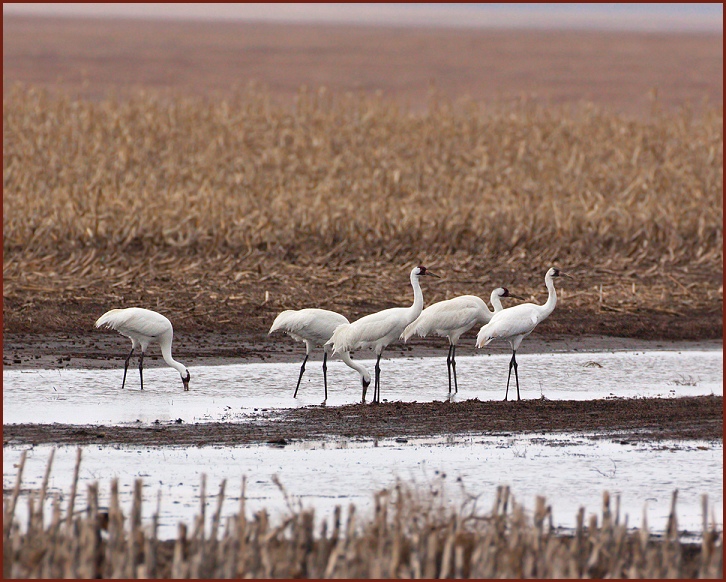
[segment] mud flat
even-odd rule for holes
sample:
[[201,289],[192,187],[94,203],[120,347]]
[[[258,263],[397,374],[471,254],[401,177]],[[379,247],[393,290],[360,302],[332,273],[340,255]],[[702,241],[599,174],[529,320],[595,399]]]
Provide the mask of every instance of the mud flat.
[[309,407],[262,414],[240,423],[201,423],[189,425],[172,422],[149,426],[83,426],[63,424],[10,424],[3,427],[4,445],[28,445],[51,444],[65,445],[118,444],[137,446],[228,446],[259,443],[285,444],[295,441],[331,438],[369,439],[475,433],[496,434],[528,432],[581,431],[607,432],[607,437],[621,440],[646,441],[665,439],[723,439],[723,396],[701,396],[697,397],[579,401],[559,401],[537,400],[514,402],[483,402],[474,400],[456,403],[442,402],[420,403],[383,403],[377,406],[358,404],[335,407]]

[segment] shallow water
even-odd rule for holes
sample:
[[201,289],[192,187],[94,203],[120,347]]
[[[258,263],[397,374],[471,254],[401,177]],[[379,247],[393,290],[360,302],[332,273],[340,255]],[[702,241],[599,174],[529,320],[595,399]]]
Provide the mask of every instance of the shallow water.
[[[255,363],[217,366],[189,367],[192,378],[189,392],[184,392],[177,372],[167,367],[150,368],[144,372],[145,390],[140,392],[138,370],[129,368],[126,389],[120,390],[124,364],[117,369],[3,370],[3,423],[121,424],[182,419],[185,423],[239,420],[266,409],[288,408],[320,404],[324,399],[321,362],[309,360],[297,399],[292,397],[300,368],[299,363]],[[643,396],[676,397],[694,395],[723,394],[723,351],[681,351],[518,354],[521,398],[573,399],[577,400]],[[421,402],[447,399],[448,381],[444,349],[440,358],[395,358],[381,361],[381,395],[383,400]],[[453,400],[499,400],[504,398],[510,355],[481,353],[476,356],[457,356],[459,392]],[[337,359],[328,363],[328,406],[360,402],[361,388],[358,374]],[[360,360],[373,373],[374,360]],[[517,396],[513,378],[509,397]],[[368,392],[368,399],[372,398],[372,386]]]
[[[359,512],[372,509],[372,493],[395,484],[397,478],[420,487],[445,487],[445,500],[460,504],[466,492],[481,496],[478,506],[488,511],[494,501],[497,484],[509,484],[516,499],[531,510],[536,495],[544,495],[553,507],[555,525],[573,528],[578,507],[584,504],[587,513],[601,514],[602,490],[621,495],[621,514],[628,514],[629,526],[640,526],[645,506],[651,530],[665,529],[673,489],[678,489],[679,530],[701,531],[701,494],[706,494],[718,521],[723,515],[723,442],[694,441],[626,444],[579,435],[524,435],[512,436],[455,436],[423,439],[368,441],[303,442],[283,447],[263,445],[197,448],[98,446],[84,447],[80,492],[85,495],[85,483],[99,481],[102,503],[107,503],[111,478],[118,477],[125,511],[129,512],[134,478],[142,477],[145,484],[144,518],[149,520],[159,490],[162,494],[160,535],[173,538],[178,520],[189,522],[199,509],[200,476],[207,474],[208,515],[213,512],[220,481],[227,478],[227,496],[222,515],[238,512],[241,477],[247,476],[248,513],[264,507],[278,517],[287,510],[287,503],[271,477],[276,474],[297,503],[316,509],[317,519],[330,517],[335,506],[355,503]],[[321,404],[323,397],[321,362],[310,361],[297,399],[291,398],[299,372],[299,363],[250,364],[192,367],[191,391],[183,393],[178,375],[171,368],[157,367],[145,372],[145,391],[139,391],[137,369],[130,369],[125,391],[120,389],[123,369],[4,370],[3,423],[33,423],[118,424],[181,419],[185,422],[238,421],[265,410]],[[613,352],[521,354],[518,358],[523,398],[584,399],[643,396],[673,397],[723,393],[723,351],[704,351]],[[440,358],[396,358],[382,361],[382,399],[419,402],[447,399],[447,375],[444,349]],[[454,399],[500,400],[506,385],[509,356],[505,354],[458,356],[459,393]],[[361,394],[357,375],[340,361],[329,362],[329,406],[358,402]],[[50,480],[51,492],[69,493],[75,458],[75,447],[59,447]],[[51,447],[30,447],[22,486],[39,488]],[[4,488],[13,486],[22,447],[5,446],[3,458]],[[374,360],[361,360],[372,372]],[[20,503],[19,516],[24,517],[27,505]]]
[[[284,496],[270,478],[277,474],[295,503],[316,509],[316,519],[329,519],[336,504],[346,510],[352,501],[359,512],[371,512],[374,492],[395,484],[397,478],[423,488],[444,486],[445,501],[460,504],[467,493],[480,496],[477,507],[488,511],[494,503],[497,484],[509,484],[517,501],[532,511],[536,495],[544,495],[552,506],[555,525],[573,528],[580,504],[586,508],[586,517],[593,513],[601,516],[602,492],[607,489],[612,495],[611,509],[615,507],[615,494],[621,495],[621,517],[627,514],[629,527],[641,526],[644,507],[651,531],[665,530],[673,489],[679,489],[677,511],[679,530],[698,533],[701,528],[701,494],[706,492],[720,528],[723,524],[723,443],[699,441],[620,444],[612,441],[591,439],[586,435],[526,435],[512,437],[457,437],[366,442],[348,441],[303,443],[285,447],[261,445],[238,447],[171,448],[85,447],[81,464],[78,508],[85,508],[85,484],[95,481],[100,483],[101,506],[108,506],[111,477],[118,477],[123,509],[129,515],[134,478],[144,478],[144,519],[147,524],[156,506],[156,493],[161,490],[160,537],[173,538],[179,519],[191,525],[193,516],[199,511],[200,474],[207,474],[207,517],[214,511],[221,479],[228,479],[223,517],[238,512],[242,475],[247,476],[247,515],[266,507],[275,520],[288,510]],[[69,493],[75,460],[75,447],[58,448],[50,480],[50,493]],[[39,490],[51,446],[37,446],[29,449],[22,486]],[[14,486],[21,447],[5,446],[3,458],[4,489]],[[27,514],[27,504],[21,500],[18,511],[22,524]]]

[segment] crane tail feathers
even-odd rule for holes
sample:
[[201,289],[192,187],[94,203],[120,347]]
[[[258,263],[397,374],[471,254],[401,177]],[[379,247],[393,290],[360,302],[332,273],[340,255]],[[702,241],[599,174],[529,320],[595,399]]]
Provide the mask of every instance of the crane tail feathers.
[[400,337],[400,339],[406,342],[415,335],[418,335],[425,338],[429,330],[424,327],[420,325],[418,320],[416,320],[408,325],[404,330]]
[[275,319],[269,331],[268,330],[268,335],[279,329],[288,330],[290,327],[291,320],[291,316],[295,313],[293,310],[285,310],[278,315]]
[[490,336],[487,329],[485,325],[479,332],[477,336],[476,345],[477,348],[481,348],[490,343],[495,339],[491,334]]
[[112,329],[116,329],[123,319],[122,314],[123,310],[117,309],[112,309],[101,316],[95,323],[95,327],[98,328],[104,327]]
[[351,351],[351,344],[348,332],[350,328],[350,324],[342,324],[336,327],[330,339],[326,343],[326,345],[332,345],[334,354]]

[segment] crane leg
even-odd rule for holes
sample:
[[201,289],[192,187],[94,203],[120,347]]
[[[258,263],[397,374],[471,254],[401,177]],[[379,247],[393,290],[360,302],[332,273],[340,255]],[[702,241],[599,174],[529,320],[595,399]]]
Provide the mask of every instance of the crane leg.
[[327,351],[324,351],[323,365],[322,366],[324,377],[325,399],[326,402],[327,400]]
[[455,389],[455,393],[458,393],[458,386],[456,372],[456,366],[455,357],[456,345],[452,345],[452,355],[451,364],[453,372],[454,384]]
[[305,370],[305,365],[310,354],[306,354],[302,364],[298,380],[296,388],[294,395],[294,398],[296,398],[301,381],[302,378]]
[[143,364],[144,352],[142,351],[140,356],[139,365],[140,378],[141,386],[141,390],[143,390]]
[[125,386],[125,382],[127,374],[128,367],[130,362],[130,360],[134,352],[134,348],[133,345],[131,351],[125,361],[124,373],[122,385],[122,390]]
[[377,357],[375,368],[375,377],[374,394],[373,403],[380,403],[380,363],[381,353]]
[[518,365],[515,358],[516,351],[513,354],[513,364],[515,372],[515,376],[517,389],[517,400],[519,401],[521,400],[520,395],[518,376],[518,371],[517,373]]
[[447,364],[448,380],[449,385],[448,389],[448,393],[451,394],[452,385],[451,358],[453,345],[451,343],[449,349],[446,360]]
[[510,360],[509,369],[508,379],[507,383],[507,387],[504,400],[506,401],[508,396],[508,391],[511,375],[512,367],[515,366],[515,377],[516,375],[516,362],[515,357],[516,351],[513,351],[512,359]]
[[366,385],[365,380],[366,379],[362,378],[362,403],[365,403],[365,399],[368,387],[370,384],[370,379]]

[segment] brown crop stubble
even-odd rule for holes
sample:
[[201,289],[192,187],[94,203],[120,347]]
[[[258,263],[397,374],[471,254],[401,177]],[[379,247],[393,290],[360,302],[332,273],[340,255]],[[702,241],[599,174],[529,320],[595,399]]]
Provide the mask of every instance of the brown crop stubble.
[[585,507],[580,508],[574,533],[565,533],[554,528],[552,511],[544,497],[537,496],[534,512],[526,512],[506,487],[499,486],[493,508],[485,513],[478,506],[479,499],[462,489],[464,501],[457,507],[445,501],[445,475],[423,488],[400,483],[375,495],[373,516],[359,515],[354,504],[349,504],[347,520],[343,524],[341,506],[336,506],[332,521],[324,520],[317,535],[314,509],[305,509],[285,489],[276,476],[271,477],[286,499],[287,511],[276,523],[264,508],[247,517],[244,476],[237,514],[221,520],[227,479],[222,480],[208,536],[206,532],[206,475],[201,475],[200,508],[189,536],[186,524],[180,521],[176,540],[159,540],[157,533],[161,497],[159,491],[151,525],[142,525],[142,479],[135,480],[130,520],[121,511],[118,478],[111,481],[109,509],[100,507],[98,482],[88,484],[85,511],[73,512],[81,453],[80,447],[67,512],[63,515],[59,493],[53,494],[51,524],[44,523],[43,510],[47,481],[53,458],[52,450],[41,492],[30,491],[27,528],[23,532],[15,514],[26,454],[22,452],[14,491],[4,493],[3,577],[173,578],[448,578],[615,578],[722,578],[723,566],[723,532],[716,529],[713,511],[709,520],[707,495],[702,496],[703,524],[701,545],[683,544],[679,538],[676,513],[677,490],[673,495],[666,532],[661,539],[650,535],[644,513],[642,529],[628,529],[628,516],[621,520],[619,495],[612,510],[609,492],[604,492],[601,520],[593,513],[585,525]]
[[[491,273],[492,282],[516,280],[525,291],[539,292],[543,271],[555,261],[580,275],[570,306],[625,311],[647,308],[678,315],[698,307],[720,311],[722,266],[723,107],[698,113],[654,111],[647,120],[628,119],[587,104],[574,108],[545,108],[527,101],[494,109],[465,100],[452,105],[433,94],[427,113],[411,114],[388,99],[301,89],[293,111],[277,106],[265,90],[252,86],[230,98],[161,97],[145,92],[120,101],[111,96],[95,103],[18,85],[4,95],[4,295],[11,303],[5,326],[24,321],[19,306],[55,297],[101,304],[133,300],[152,307],[173,307],[180,296],[188,308],[177,318],[182,328],[214,314],[214,304],[257,314],[260,330],[273,311],[316,303],[355,312],[387,301],[408,300],[398,275],[403,266],[418,260],[433,262],[449,273]],[[45,321],[45,329],[63,329],[68,322]],[[599,283],[612,293],[610,304],[596,289]]]

